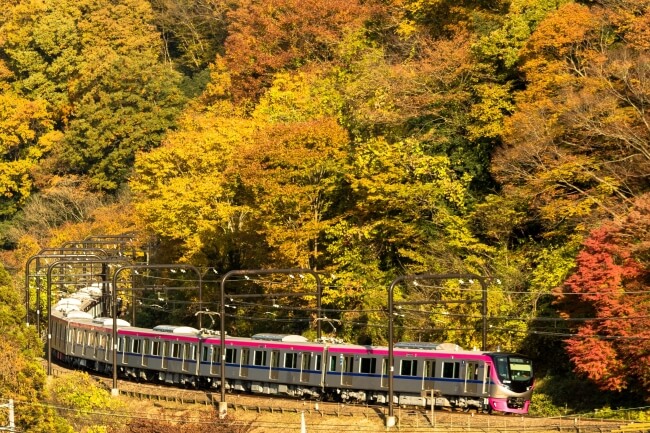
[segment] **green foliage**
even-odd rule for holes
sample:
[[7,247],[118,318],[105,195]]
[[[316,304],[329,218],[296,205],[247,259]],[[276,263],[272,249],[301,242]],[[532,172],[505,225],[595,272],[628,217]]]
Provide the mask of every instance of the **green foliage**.
[[570,0],[515,0],[510,2],[508,12],[503,18],[502,26],[479,39],[474,47],[479,57],[503,68],[511,69],[519,62],[521,49],[528,41],[533,31],[549,12],[557,10],[560,6],[569,2]]
[[91,433],[105,431],[107,425],[116,430],[121,423],[120,418],[111,415],[112,412],[123,412],[125,408],[124,403],[114,397],[87,374],[82,372],[74,372],[54,378],[50,386],[51,399],[53,404],[57,406],[61,416],[65,417],[73,427],[74,431]]
[[151,25],[152,13],[146,3],[135,1],[123,3],[50,1],[39,4],[24,1],[14,7],[12,16],[0,25],[1,52],[12,75],[7,81],[21,97],[36,101],[47,101],[48,116],[41,114],[44,120],[52,120],[63,137],[56,146],[48,146],[38,154],[38,160],[45,156],[51,158],[50,171],[89,175],[96,189],[114,191],[124,182],[130,171],[135,152],[156,146],[167,129],[173,126],[178,109],[184,102],[178,88],[179,76],[161,61],[160,38]]

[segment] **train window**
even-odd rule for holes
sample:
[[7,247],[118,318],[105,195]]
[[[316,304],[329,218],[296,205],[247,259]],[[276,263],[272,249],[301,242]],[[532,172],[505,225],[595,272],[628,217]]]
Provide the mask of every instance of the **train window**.
[[459,378],[460,376],[460,371],[459,362],[443,362],[442,377],[445,378]]
[[172,343],[171,346],[171,353],[170,357],[176,358],[180,358],[180,345],[176,343]]
[[266,366],[266,364],[267,352],[262,350],[260,351],[255,351],[254,354],[254,365],[257,366]]
[[132,341],[130,337],[126,337],[125,350],[127,352],[131,352],[132,346]]
[[137,354],[141,354],[141,340],[137,339],[134,339],[133,342],[133,353]]
[[210,347],[208,346],[202,346],[202,350],[201,361],[203,362],[207,362],[209,358],[209,351]]
[[466,379],[469,380],[474,380],[474,381],[478,380],[478,374],[479,364],[477,363],[473,363],[469,362],[471,363],[467,363],[466,368],[467,369],[466,374]]
[[151,354],[154,356],[160,356],[160,342],[154,340],[152,343],[152,347]]
[[297,353],[287,353],[285,354],[285,358],[284,367],[286,368],[290,368],[294,369],[297,368]]
[[374,374],[376,371],[376,358],[361,358],[360,367],[360,373],[370,374]]
[[190,360],[194,361],[196,360],[197,348],[195,345],[190,345],[189,350],[189,358]]
[[77,344],[82,344],[83,340],[84,331],[80,330],[77,330]]
[[337,359],[337,355],[336,357],[335,355],[330,357],[329,370],[329,371],[333,372],[336,371]]
[[228,363],[236,363],[236,349],[232,348],[228,348],[226,349],[226,353],[225,362]]
[[211,361],[213,364],[217,364],[221,362],[221,349],[222,348],[213,346],[212,349],[212,357]]
[[416,376],[417,374],[417,360],[407,359],[405,359],[401,361],[401,370],[400,368],[401,375],[408,376]]
[[431,378],[435,377],[435,361],[425,361],[424,366],[424,377]]
[[161,352],[161,356],[164,357],[168,357],[169,355],[169,344],[167,341],[163,341],[165,342],[162,342]]
[[124,337],[118,337],[118,351],[124,352]]
[[319,355],[315,355],[315,370],[321,370],[322,355],[318,354]]

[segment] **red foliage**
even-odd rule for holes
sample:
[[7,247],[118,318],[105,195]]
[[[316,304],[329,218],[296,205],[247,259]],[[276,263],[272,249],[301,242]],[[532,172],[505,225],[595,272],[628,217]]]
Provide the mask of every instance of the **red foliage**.
[[650,293],[646,288],[650,278],[650,268],[647,259],[650,228],[650,195],[639,197],[634,208],[623,221],[606,225],[593,231],[578,256],[576,271],[565,281],[562,292],[557,294],[561,315],[568,318],[589,318],[589,320],[575,322],[575,336],[566,341],[568,352],[577,372],[585,375],[603,389],[617,391],[632,388],[650,395]]

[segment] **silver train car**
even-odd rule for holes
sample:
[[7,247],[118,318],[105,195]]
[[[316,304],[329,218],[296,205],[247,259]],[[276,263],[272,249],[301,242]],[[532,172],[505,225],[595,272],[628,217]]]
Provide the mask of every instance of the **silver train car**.
[[[226,375],[225,386],[227,390],[263,394],[278,394],[296,397],[346,402],[388,403],[388,348],[326,342],[311,342],[302,336],[274,334],[257,334],[250,338],[226,336]],[[470,410],[524,414],[528,412],[534,385],[533,365],[530,359],[519,354],[462,350],[454,344],[398,343],[394,346],[394,404]],[[148,329],[131,326],[128,322],[118,319],[117,368],[121,377],[144,381],[207,388],[221,387],[220,368],[220,335],[189,327],[163,325]],[[113,374],[112,318],[94,318],[92,313],[76,310],[54,308],[52,312],[51,347],[53,358],[68,364],[106,374]]]

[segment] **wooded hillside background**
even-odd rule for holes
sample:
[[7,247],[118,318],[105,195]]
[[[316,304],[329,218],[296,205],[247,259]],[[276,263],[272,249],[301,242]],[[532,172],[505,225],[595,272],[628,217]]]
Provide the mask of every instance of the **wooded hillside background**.
[[[490,346],[533,355],[542,373],[572,374],[606,392],[650,400],[650,0],[120,0],[8,0],[0,10],[0,237],[5,268],[20,270],[39,249],[95,233],[137,232],[155,237],[159,262],[184,262],[219,270],[305,267],[328,275],[324,303],[346,320],[339,336],[363,343],[383,343],[386,336],[374,311],[385,306],[386,288],[398,275],[426,273],[473,273],[489,278]],[[481,340],[477,332],[465,332],[469,315],[459,307],[428,319],[442,323],[440,336],[471,348]]]

